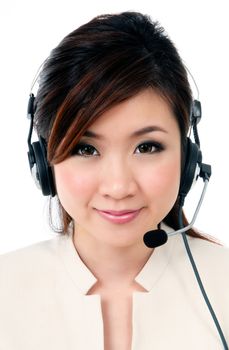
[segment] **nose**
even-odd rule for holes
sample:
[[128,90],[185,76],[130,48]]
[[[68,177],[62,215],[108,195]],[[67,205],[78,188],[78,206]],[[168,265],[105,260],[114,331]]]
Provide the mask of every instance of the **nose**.
[[100,195],[112,198],[118,200],[131,196],[135,195],[138,187],[137,180],[133,170],[126,160],[127,159],[119,160],[113,158],[113,159],[108,162],[101,170],[100,182],[99,189]]

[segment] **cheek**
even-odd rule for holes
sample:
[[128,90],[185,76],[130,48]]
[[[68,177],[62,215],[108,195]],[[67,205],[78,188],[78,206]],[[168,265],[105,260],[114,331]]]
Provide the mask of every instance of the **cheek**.
[[177,197],[180,183],[180,158],[174,158],[169,161],[163,162],[154,167],[151,171],[144,172],[148,174],[144,176],[144,181],[145,187],[152,199],[156,200],[158,204],[159,203],[164,203],[168,202],[169,207],[174,203]]
[[74,169],[70,166],[64,166],[63,167],[61,163],[56,165],[54,169],[55,173],[55,177],[56,185],[58,196],[63,206],[66,207],[76,205],[76,203],[84,202],[88,200],[93,192],[94,184],[93,178],[90,173],[77,171],[77,168]]

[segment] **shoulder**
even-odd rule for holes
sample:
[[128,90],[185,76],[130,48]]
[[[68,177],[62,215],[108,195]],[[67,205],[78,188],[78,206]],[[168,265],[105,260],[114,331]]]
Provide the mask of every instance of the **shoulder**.
[[[220,270],[227,272],[227,276],[229,276],[229,247],[223,245],[215,238],[215,242],[209,240],[214,239],[214,237],[210,236],[206,234],[203,234],[203,238],[199,238],[187,235],[186,236],[188,243],[190,249],[194,259],[198,266],[200,265],[203,270],[210,271],[210,273],[216,272]],[[178,265],[182,267],[188,262],[190,266],[190,264],[185,246],[184,240],[181,234],[176,234],[169,237],[169,241],[173,251],[172,256],[173,263]],[[166,232],[170,232],[175,231],[170,227],[163,223]]]
[[54,237],[54,238],[44,241],[39,242],[4,254],[0,255],[0,288],[6,288],[7,286],[12,287],[13,285],[17,286],[28,283],[36,278],[38,283],[39,278],[44,278],[43,279],[52,273],[55,273],[55,270],[58,269],[58,251],[57,247],[60,237]]
[[[217,289],[221,292],[227,290],[229,293],[229,248],[203,239],[191,237],[189,235],[188,240],[189,246],[195,263],[201,277],[203,277],[203,281],[213,290]],[[187,274],[187,272],[193,272],[185,247],[182,237],[180,237],[177,252],[180,254],[182,261],[183,268]]]
[[31,258],[35,259],[36,258],[43,257],[52,253],[55,242],[58,238],[59,237],[54,237],[54,238],[47,240],[42,241],[14,250],[0,255],[0,266],[13,263],[19,260],[19,261],[23,262],[23,261]]
[[189,237],[189,241],[190,247],[193,253],[199,261],[207,263],[212,267],[223,266],[221,265],[225,266],[225,268],[229,269],[229,248],[220,244],[208,241],[204,239]]

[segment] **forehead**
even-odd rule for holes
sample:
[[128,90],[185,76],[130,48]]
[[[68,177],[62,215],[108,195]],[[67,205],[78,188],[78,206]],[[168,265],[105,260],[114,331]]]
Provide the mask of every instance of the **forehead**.
[[177,132],[179,128],[176,118],[171,109],[169,103],[151,88],[149,88],[126,100],[111,108],[100,116],[88,129],[85,133],[86,136],[104,139],[105,135],[114,136],[128,135],[134,137],[143,134],[143,131],[148,132],[153,131],[164,132],[168,133],[173,131]]

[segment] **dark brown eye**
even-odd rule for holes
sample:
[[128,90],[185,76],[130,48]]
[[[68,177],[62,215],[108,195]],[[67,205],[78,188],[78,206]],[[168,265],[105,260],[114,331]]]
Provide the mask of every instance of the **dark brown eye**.
[[95,152],[97,152],[95,148],[92,145],[79,143],[76,146],[73,150],[71,154],[73,155],[77,155],[81,156],[88,157],[96,155]]
[[141,144],[136,148],[140,151],[135,153],[152,153],[150,154],[162,151],[164,149],[162,145],[160,143],[152,142],[146,142]]

